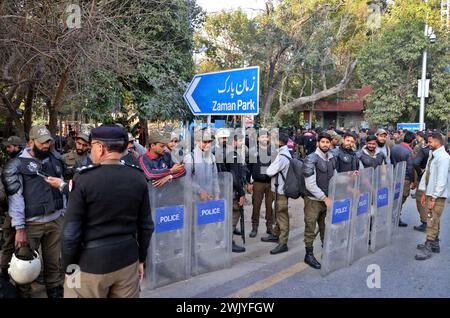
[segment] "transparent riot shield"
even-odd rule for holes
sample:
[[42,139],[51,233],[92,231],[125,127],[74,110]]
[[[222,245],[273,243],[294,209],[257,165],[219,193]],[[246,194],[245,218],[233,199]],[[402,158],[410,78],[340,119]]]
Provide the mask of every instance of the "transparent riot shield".
[[333,203],[331,207],[327,210],[324,245],[322,257],[322,264],[321,271],[322,275],[326,275],[333,271],[344,267],[348,265],[349,253],[349,240],[350,230],[351,212],[354,207],[355,197],[357,193],[357,176],[353,175],[353,172],[346,172],[335,174],[330,181],[329,196]]
[[[230,172],[212,174],[211,179],[201,180],[197,179],[204,177],[197,173],[193,177],[193,204],[193,217],[192,264],[192,275],[197,275],[230,267],[232,262],[232,239],[231,235],[232,221],[232,176]],[[199,191],[206,191],[210,197],[206,198],[199,195]],[[210,186],[198,188],[197,185],[205,182]]]
[[403,161],[396,164],[394,171],[393,189],[394,193],[392,213],[392,226],[391,224],[392,232],[392,237],[398,233],[398,226],[401,212],[403,195],[404,182],[405,178],[406,168],[407,162]]
[[147,259],[145,278],[143,286],[151,289],[187,279],[190,275],[190,240],[192,212],[191,211],[192,201],[190,189],[187,178],[184,177],[167,183],[160,188],[156,188],[149,184],[149,189],[150,201],[155,228],[151,241],[150,247]]
[[356,206],[352,211],[350,237],[350,257],[349,264],[351,264],[357,260],[369,254],[369,244],[370,224],[372,201],[373,177],[374,173],[374,169],[372,168],[366,168],[359,171],[358,185],[357,187],[358,191],[357,195]]
[[373,195],[373,205],[372,224],[370,244],[370,250],[374,252],[390,244],[391,239],[391,235],[393,192],[392,185],[393,187],[393,167],[391,163],[387,165],[381,165],[376,168],[375,173],[375,185]]

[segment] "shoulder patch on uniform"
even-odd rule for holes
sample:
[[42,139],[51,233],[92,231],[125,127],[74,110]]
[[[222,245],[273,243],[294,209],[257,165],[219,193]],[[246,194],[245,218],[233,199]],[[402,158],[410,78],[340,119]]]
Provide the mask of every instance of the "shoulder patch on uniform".
[[83,174],[89,171],[91,171],[101,166],[102,165],[87,165],[89,166],[84,166],[80,168],[78,172],[79,174]]

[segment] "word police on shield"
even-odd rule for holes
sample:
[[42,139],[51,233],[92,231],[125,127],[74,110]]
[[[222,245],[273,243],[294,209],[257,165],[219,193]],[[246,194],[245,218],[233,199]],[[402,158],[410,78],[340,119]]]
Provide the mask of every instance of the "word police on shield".
[[179,205],[177,206],[173,206],[158,208],[156,210],[156,226],[155,233],[177,230],[182,229],[184,225],[184,206]]
[[244,68],[211,73],[197,74],[193,79],[184,95],[185,100],[194,115],[257,115],[259,110],[259,66],[254,67]]
[[224,200],[215,200],[217,201],[197,202],[197,221],[200,226],[205,224],[223,222],[225,217],[224,212],[225,214],[225,204]]

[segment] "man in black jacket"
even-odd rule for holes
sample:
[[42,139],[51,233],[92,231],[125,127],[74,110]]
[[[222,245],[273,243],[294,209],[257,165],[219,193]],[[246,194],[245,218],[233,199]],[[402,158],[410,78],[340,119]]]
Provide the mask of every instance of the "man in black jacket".
[[[252,216],[252,230],[249,236],[252,237],[256,237],[259,225],[260,211],[263,200],[265,197],[265,210],[266,230],[267,234],[272,233],[273,216],[272,215],[272,205],[273,197],[271,189],[271,178],[266,174],[267,168],[271,164],[270,157],[269,136],[267,130],[261,130],[258,140],[258,149],[250,149],[249,154],[251,159],[248,165],[249,172],[247,175],[247,181],[249,184],[249,191],[252,192],[252,203],[253,207]],[[253,156],[257,158],[252,158]]]
[[[408,131],[404,136],[404,141],[397,144],[392,148],[391,157],[391,161],[393,165],[403,161],[407,162],[403,193],[402,202],[402,207],[410,193],[410,189],[416,187],[414,180],[413,153],[413,149],[411,146],[415,138],[414,134]],[[408,225],[399,219],[399,227],[405,227]]]
[[[111,125],[105,125],[91,130],[91,152],[95,166],[81,170],[72,182],[64,225],[62,258],[67,280],[66,293],[71,287],[78,297],[97,298],[115,297],[128,298],[139,296],[139,284],[144,274],[144,264],[154,226],[151,215],[147,182],[143,173],[138,169],[122,164],[120,158],[127,145],[128,137],[124,130],[119,127]],[[68,282],[76,282],[79,277],[79,286],[73,286]],[[81,271],[76,271],[78,265]]]
[[[417,173],[418,179],[418,184],[420,181],[426,168],[430,151],[428,144],[428,136],[429,135],[425,134],[423,143],[417,150],[417,154],[413,161],[414,168]],[[421,198],[423,194],[423,191],[420,191],[417,187],[416,194],[416,204],[420,217],[421,225],[417,226],[414,226],[414,229],[422,232],[426,232],[427,222],[427,208],[421,204]]]
[[356,142],[356,136],[350,133],[345,133],[343,138],[343,142],[341,146],[337,150],[335,153],[337,158],[336,163],[336,169],[339,174],[341,172],[356,171],[359,169],[359,161],[356,154],[353,150]]
[[[244,207],[245,201],[246,172],[243,162],[242,156],[240,154],[241,148],[244,141],[243,136],[238,133],[233,136],[233,148],[227,150],[225,161],[222,165],[218,162],[217,164],[222,166],[226,171],[231,172],[233,179],[233,221],[232,225],[233,230],[233,234],[242,235],[242,234],[236,227],[241,217],[241,213]],[[245,252],[245,248],[236,244],[233,239],[232,246],[232,251],[238,253]]]

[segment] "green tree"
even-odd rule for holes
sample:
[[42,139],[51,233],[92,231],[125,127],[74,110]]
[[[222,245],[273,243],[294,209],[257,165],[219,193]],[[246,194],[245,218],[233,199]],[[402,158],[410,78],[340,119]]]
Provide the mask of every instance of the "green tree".
[[[442,32],[436,16],[440,13],[437,7],[427,6],[421,1],[397,1],[383,18],[383,27],[359,53],[359,59],[358,74],[362,82],[373,87],[373,91],[368,99],[365,114],[368,121],[374,124],[396,123],[401,121],[414,122],[418,121],[419,105],[419,99],[417,95],[418,80],[421,76],[421,71],[423,51],[426,49],[428,53],[428,62],[427,69],[431,77],[430,97],[426,99],[426,119],[431,120],[449,121],[450,108],[450,74],[443,71],[449,62],[449,42],[448,33]],[[437,41],[433,45],[424,35],[424,23],[428,16],[428,24],[433,26],[434,31],[437,35]]]

